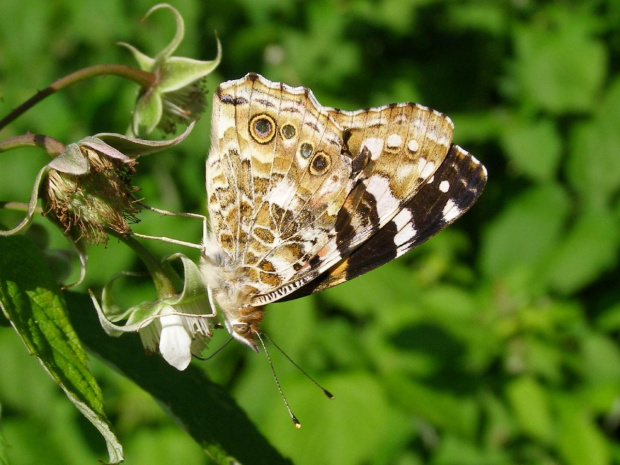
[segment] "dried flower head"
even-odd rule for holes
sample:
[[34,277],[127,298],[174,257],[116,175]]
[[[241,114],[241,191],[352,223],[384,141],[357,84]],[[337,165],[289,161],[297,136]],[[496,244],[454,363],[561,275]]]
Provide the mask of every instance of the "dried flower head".
[[88,164],[88,172],[83,174],[67,173],[53,169],[49,169],[47,182],[42,191],[45,213],[53,218],[61,227],[66,234],[78,240],[83,239],[90,244],[107,243],[107,228],[124,236],[131,231],[129,223],[138,222],[136,215],[140,210],[133,194],[139,189],[131,185],[131,177],[135,172],[136,161],[128,157],[111,157],[107,154],[99,152],[85,145],[75,144],[73,148],[81,152]]

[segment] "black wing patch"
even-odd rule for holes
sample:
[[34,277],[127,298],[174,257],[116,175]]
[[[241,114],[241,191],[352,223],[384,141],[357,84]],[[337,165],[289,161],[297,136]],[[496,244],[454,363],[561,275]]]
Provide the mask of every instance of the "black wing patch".
[[331,268],[301,288],[281,300],[290,300],[309,295],[348,281],[380,266],[400,256],[429,239],[459,218],[476,202],[486,185],[487,173],[483,165],[470,154],[457,145],[452,145],[444,161],[434,174],[404,206],[395,217],[369,239]]

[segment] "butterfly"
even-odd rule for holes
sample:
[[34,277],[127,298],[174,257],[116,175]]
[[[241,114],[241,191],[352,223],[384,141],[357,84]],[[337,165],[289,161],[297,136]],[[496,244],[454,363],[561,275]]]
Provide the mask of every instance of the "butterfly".
[[347,111],[321,106],[309,89],[272,82],[257,74],[251,73],[240,79],[226,82],[218,87],[213,98],[211,146],[206,165],[207,202],[209,217],[200,266],[211,301],[221,310],[225,326],[233,337],[258,352],[257,339],[265,304],[305,296],[348,281],[406,253],[446,227],[467,211],[477,200],[486,184],[487,174],[485,167],[467,151],[452,143],[453,124],[447,116],[419,104],[401,103],[355,111]]

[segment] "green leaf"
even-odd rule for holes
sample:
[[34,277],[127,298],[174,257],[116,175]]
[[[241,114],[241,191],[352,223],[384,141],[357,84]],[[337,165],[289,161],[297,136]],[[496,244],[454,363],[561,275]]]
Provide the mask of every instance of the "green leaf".
[[502,134],[502,142],[505,152],[513,163],[528,176],[538,181],[548,181],[553,179],[556,173],[560,159],[562,143],[555,125],[551,120],[544,119],[542,120],[514,120],[504,126],[504,130]]
[[507,18],[505,12],[500,3],[493,3],[471,2],[473,3],[454,4],[452,8],[448,11],[450,23],[465,30],[477,31],[478,33],[483,32],[495,36],[502,36],[505,31]]
[[6,449],[7,445],[5,440],[2,434],[2,406],[0,403],[0,465],[9,465],[9,463],[8,459],[6,455]]
[[594,421],[588,414],[585,408],[575,396],[558,399],[560,418],[558,434],[559,441],[558,445],[559,451],[568,465],[610,465],[609,452],[604,437],[597,428]]
[[514,435],[516,427],[514,418],[507,404],[501,399],[489,390],[480,393],[480,398],[483,409],[482,415],[486,419],[484,429],[485,442],[492,444],[496,447],[502,448],[502,441],[497,439],[510,437]]
[[377,308],[389,307],[405,300],[411,299],[412,293],[411,272],[398,263],[391,263],[374,271],[371,275],[360,277],[329,290],[321,295],[332,304],[340,306],[355,314],[362,316],[374,315]]
[[516,64],[516,73],[522,100],[532,100],[535,105],[555,113],[562,113],[589,110],[597,101],[597,94],[606,76],[607,60],[607,52],[602,42],[594,37],[595,26],[594,18],[579,10],[553,6],[541,12],[541,18],[517,29],[515,37],[517,58]]
[[570,230],[557,245],[549,264],[548,278],[552,287],[556,290],[565,294],[571,294],[596,280],[602,273],[610,269],[618,263],[618,249],[620,237],[617,225],[611,212],[606,210],[590,209],[582,214]]
[[[401,410],[391,404],[377,377],[366,372],[352,371],[329,376],[323,381],[337,397],[333,400],[327,399],[304,377],[287,378],[285,386],[289,401],[302,424],[301,432],[293,428],[283,409],[271,409],[261,421],[261,426],[274,432],[273,437],[275,443],[287,454],[296,457],[295,464],[353,465],[363,463],[394,463],[390,458],[394,451],[408,443],[414,433],[410,418]],[[295,402],[301,397],[306,402]],[[274,393],[272,385],[269,390]]]
[[155,59],[156,65],[158,65],[169,58],[174,52],[183,40],[185,33],[185,26],[183,18],[179,11],[170,5],[165,3],[160,3],[148,10],[144,17],[145,20],[156,10],[164,8],[170,10],[174,16],[176,28],[174,36],[166,47],[165,47],[160,51]]
[[620,381],[620,351],[616,343],[610,339],[600,334],[594,333],[587,333],[588,337],[582,342],[582,348],[583,358],[581,361],[581,369],[585,379],[590,384],[601,386],[608,383],[617,388]]
[[260,433],[225,390],[208,379],[203,371],[191,364],[183,373],[170,366],[160,357],[147,355],[137,335],[130,334],[117,338],[110,338],[101,327],[90,299],[85,295],[69,294],[67,298],[69,311],[77,333],[89,349],[152,395],[175,421],[180,424],[216,463],[227,463],[232,456],[241,463],[272,464],[285,464],[290,462],[282,457]]
[[451,392],[446,392],[404,377],[398,373],[385,376],[383,380],[392,396],[411,414],[423,418],[442,430],[449,431],[459,435],[472,438],[476,435],[479,412],[472,397],[456,396]]
[[209,61],[202,61],[181,57],[171,57],[162,64],[162,78],[159,87],[162,93],[172,92],[187,86],[196,81],[213,72],[220,62],[221,56],[221,46],[218,39],[218,54],[215,60]]
[[540,264],[555,249],[567,216],[569,212],[569,198],[562,188],[556,185],[551,184],[530,189],[513,200],[487,228],[484,234],[482,245],[481,258],[482,268],[487,275],[496,277],[517,270],[524,269],[531,273],[536,272],[536,265]]
[[53,169],[64,173],[76,175],[83,175],[89,173],[90,169],[88,159],[82,152],[77,142],[67,145],[67,146],[65,151],[54,158],[47,166]]
[[453,434],[447,434],[438,446],[433,462],[432,460],[433,465],[513,465],[510,459],[503,454],[501,450],[483,450],[475,443],[464,439]]
[[606,204],[620,186],[620,157],[617,150],[620,145],[620,132],[619,128],[620,114],[620,78],[616,78],[603,98],[595,116],[589,121],[576,125],[571,132],[569,158],[566,165],[566,173],[570,182],[588,202],[600,206]]
[[508,385],[506,394],[514,412],[516,419],[523,431],[530,436],[548,444],[552,444],[554,427],[552,419],[547,393],[534,377],[521,377],[514,380]]
[[599,327],[602,331],[609,332],[618,332],[620,329],[620,303],[615,303],[617,304],[612,305],[601,313],[601,315],[597,318],[596,325],[598,329]]
[[87,357],[67,317],[64,299],[45,263],[43,257],[28,239],[18,236],[0,237],[0,303],[4,313],[30,352],[37,357],[43,367],[62,389],[80,411],[99,431],[106,441],[110,463],[118,463],[122,461],[122,448],[114,434],[103,410],[103,402],[101,390],[87,367]]

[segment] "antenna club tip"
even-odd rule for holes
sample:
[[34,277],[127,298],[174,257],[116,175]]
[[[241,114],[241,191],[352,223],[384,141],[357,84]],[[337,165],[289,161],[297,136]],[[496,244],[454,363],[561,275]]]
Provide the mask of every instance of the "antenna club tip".
[[335,399],[334,395],[330,392],[324,389],[323,388],[323,393],[330,399],[332,400]]
[[297,418],[293,415],[291,418],[297,430],[301,428],[301,424]]
[[301,424],[298,422],[296,423],[295,424],[296,429],[299,429],[297,430],[301,429]]

